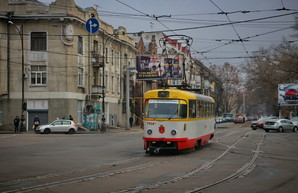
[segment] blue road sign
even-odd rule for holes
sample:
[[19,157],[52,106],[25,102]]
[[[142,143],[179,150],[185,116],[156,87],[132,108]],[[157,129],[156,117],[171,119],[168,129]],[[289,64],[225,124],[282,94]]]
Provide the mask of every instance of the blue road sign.
[[94,18],[91,18],[87,20],[86,24],[86,28],[89,33],[93,33],[97,32],[99,28],[99,24],[98,20]]

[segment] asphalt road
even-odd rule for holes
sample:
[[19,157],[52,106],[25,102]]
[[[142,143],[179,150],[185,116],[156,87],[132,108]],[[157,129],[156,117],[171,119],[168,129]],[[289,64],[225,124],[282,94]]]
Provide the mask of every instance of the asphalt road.
[[239,124],[225,123],[219,125],[214,139],[205,146],[195,151],[186,151],[178,153],[166,153],[159,155],[145,155],[143,148],[142,132],[122,132],[83,134],[68,135],[62,134],[55,134],[45,135],[29,133],[17,134],[0,134],[0,192],[83,192],[87,193],[110,192],[170,192],[174,193],[179,192],[246,193],[262,193],[266,192],[275,193],[285,192],[290,193],[297,192],[298,184],[298,133],[287,132],[283,133],[271,132],[267,133],[262,130],[251,130],[248,124]]

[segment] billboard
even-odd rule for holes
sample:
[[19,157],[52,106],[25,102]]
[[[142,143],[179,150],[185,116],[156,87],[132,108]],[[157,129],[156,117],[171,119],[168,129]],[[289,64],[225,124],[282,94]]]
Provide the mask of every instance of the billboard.
[[279,84],[278,87],[278,104],[281,106],[298,106],[298,84]]
[[166,56],[156,55],[143,55],[141,56],[137,56],[136,60],[137,78],[137,79],[142,80],[151,80],[170,79],[183,79],[183,70],[182,61],[183,55],[170,55]]

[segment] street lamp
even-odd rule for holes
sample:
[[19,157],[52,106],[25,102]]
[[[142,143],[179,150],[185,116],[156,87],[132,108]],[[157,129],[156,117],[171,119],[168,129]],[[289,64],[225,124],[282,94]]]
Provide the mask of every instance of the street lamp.
[[23,124],[25,119],[24,118],[24,109],[25,111],[24,107],[27,105],[24,103],[24,51],[23,34],[23,25],[21,25],[20,30],[12,21],[8,21],[9,25],[10,24],[16,29],[20,36],[21,42],[21,46],[22,62],[22,78],[21,76],[22,84],[22,91],[21,112],[22,112],[21,117],[21,130],[25,129],[24,128],[24,124]]

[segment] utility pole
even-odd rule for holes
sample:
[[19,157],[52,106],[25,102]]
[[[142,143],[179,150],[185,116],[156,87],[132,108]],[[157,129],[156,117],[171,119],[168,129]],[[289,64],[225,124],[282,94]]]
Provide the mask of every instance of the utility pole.
[[103,43],[103,58],[102,63],[103,61],[102,72],[103,70],[102,75],[102,118],[101,131],[104,132],[107,130],[105,120],[106,122],[105,115],[105,51],[106,47],[105,42],[105,31],[103,30],[102,29],[103,35],[102,39]]
[[22,69],[21,77],[22,83],[22,88],[21,105],[21,131],[24,131],[25,127],[24,122],[25,121],[24,112],[26,110],[27,106],[24,101],[24,76],[25,78],[24,69],[24,50],[23,33],[23,25],[21,25],[20,29],[16,26],[15,25],[12,21],[8,21],[8,23],[12,25],[16,29],[20,36],[21,42],[21,47],[22,63],[21,61]]

